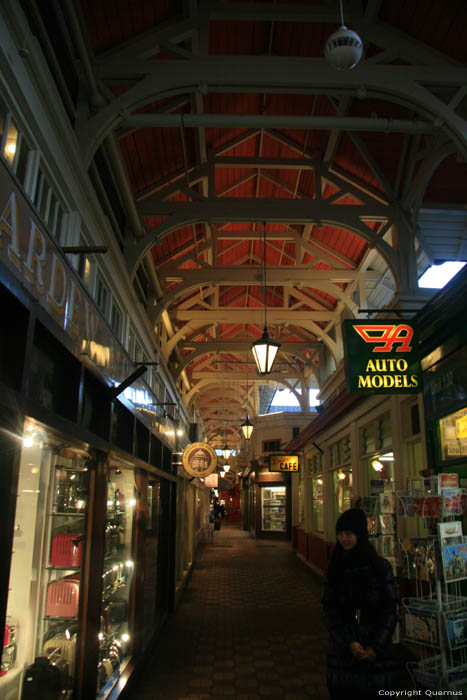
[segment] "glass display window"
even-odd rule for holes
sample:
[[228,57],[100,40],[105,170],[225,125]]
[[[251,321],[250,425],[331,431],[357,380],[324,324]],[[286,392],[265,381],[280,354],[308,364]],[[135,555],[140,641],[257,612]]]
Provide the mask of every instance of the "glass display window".
[[103,581],[102,590],[101,622],[99,634],[98,697],[105,699],[115,685],[130,659],[132,643],[131,614],[131,592],[134,575],[133,540],[134,516],[136,501],[134,469],[111,467],[108,474],[104,564],[102,576]]
[[286,523],[286,486],[261,487],[261,529],[264,531],[285,532],[287,528]]
[[443,418],[438,421],[441,449],[441,459],[444,461],[462,458],[467,458],[467,407],[459,410]]
[[65,442],[59,443],[34,424],[26,422],[20,464],[8,598],[0,681],[0,697],[4,700],[15,700],[41,697],[37,686],[40,675],[52,677],[62,700],[70,700],[77,670],[76,655],[81,629],[81,572],[85,555],[89,473],[92,463],[86,452]]
[[369,496],[374,496],[385,491],[394,491],[394,456],[392,451],[376,454],[366,460],[368,479]]
[[343,512],[351,507],[353,477],[351,468],[340,468],[332,472],[334,501],[334,510],[336,518]]
[[146,501],[146,524],[144,540],[144,612],[143,645],[146,648],[153,636],[155,627],[157,623],[156,597],[157,593],[157,567],[159,543],[160,486],[160,479],[151,474],[148,477]]
[[313,478],[312,483],[313,523],[313,531],[320,532],[324,532],[324,513],[323,506],[324,502],[323,485],[323,478],[321,475]]

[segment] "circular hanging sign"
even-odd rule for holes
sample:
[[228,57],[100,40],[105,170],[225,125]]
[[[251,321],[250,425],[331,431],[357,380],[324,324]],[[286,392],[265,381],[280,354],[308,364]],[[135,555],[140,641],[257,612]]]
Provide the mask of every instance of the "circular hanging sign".
[[214,450],[207,443],[197,442],[191,444],[184,450],[182,460],[185,471],[191,476],[200,478],[209,475],[216,469],[217,463],[217,456]]

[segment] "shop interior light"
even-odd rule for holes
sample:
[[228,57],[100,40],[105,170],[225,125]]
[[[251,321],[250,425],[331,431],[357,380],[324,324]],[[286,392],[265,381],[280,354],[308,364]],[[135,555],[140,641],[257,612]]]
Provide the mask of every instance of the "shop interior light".
[[225,476],[225,472],[221,470],[220,473],[221,478],[223,478]]
[[136,500],[135,498],[131,498],[129,501],[129,505],[130,507],[134,507],[136,504]]
[[228,459],[230,456],[232,451],[228,446],[226,443],[225,445],[222,449],[222,454],[224,458],[224,459]]
[[388,452],[388,453],[382,455],[378,457],[379,461],[394,461],[394,456],[392,452]]
[[323,480],[320,478],[318,478],[317,481],[317,483],[321,485],[323,484]]
[[134,562],[130,560],[129,560],[125,562],[125,566],[128,568],[132,568],[134,566]]
[[378,472],[383,470],[384,466],[379,459],[374,459],[371,464],[374,470]]
[[176,433],[178,434],[176,435],[180,437],[183,436],[183,430],[181,429],[177,429]]
[[34,440],[32,435],[28,435],[23,438],[23,446],[28,448],[33,446],[34,444]]
[[228,464],[224,464],[223,466],[223,470],[224,472],[228,472],[230,469],[230,465]]
[[122,633],[121,640],[124,642],[128,642],[130,638],[129,634],[125,633],[123,635]]
[[343,480],[346,479],[346,474],[344,472],[340,471],[338,474],[338,478],[339,480]]

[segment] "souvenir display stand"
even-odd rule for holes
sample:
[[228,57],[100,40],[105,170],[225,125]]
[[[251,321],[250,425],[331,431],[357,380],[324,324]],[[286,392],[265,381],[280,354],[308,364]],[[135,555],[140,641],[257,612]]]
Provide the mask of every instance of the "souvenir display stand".
[[466,495],[458,486],[457,475],[440,474],[428,479],[408,479],[407,492],[397,495],[398,519],[423,518],[429,535],[399,538],[399,558],[401,578],[411,581],[416,594],[403,599],[403,627],[405,640],[420,646],[420,660],[408,664],[408,669],[417,688],[435,690],[459,690],[467,685],[467,597],[462,595],[461,582],[467,578],[467,536],[463,535],[461,517],[465,511]]

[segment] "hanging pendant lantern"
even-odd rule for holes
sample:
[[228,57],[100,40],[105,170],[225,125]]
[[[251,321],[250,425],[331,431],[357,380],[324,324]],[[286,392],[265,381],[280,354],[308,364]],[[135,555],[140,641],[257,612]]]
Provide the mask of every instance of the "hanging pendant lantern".
[[248,440],[250,439],[253,431],[254,427],[250,420],[248,414],[245,421],[241,426],[242,432],[245,439]]
[[270,373],[278,350],[281,344],[271,339],[268,332],[267,326],[265,324],[262,337],[253,343],[251,347],[258,371],[263,376]]

